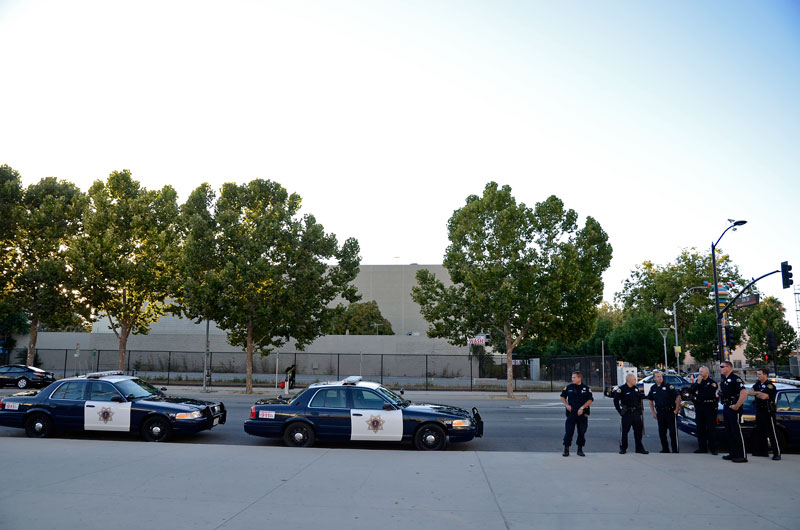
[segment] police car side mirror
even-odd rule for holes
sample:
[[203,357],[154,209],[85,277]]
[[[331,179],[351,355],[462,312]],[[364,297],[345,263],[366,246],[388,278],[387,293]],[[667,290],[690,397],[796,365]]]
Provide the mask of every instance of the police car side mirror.
[[166,392],[168,390],[167,387],[161,387],[159,390],[162,392]]
[[691,394],[689,388],[684,388],[680,390],[681,399],[686,400],[690,400],[691,396]]
[[118,396],[114,396],[111,398],[111,402],[119,403],[123,403],[125,402],[124,397],[116,395]]
[[384,403],[383,408],[383,410],[388,411],[396,410],[394,409],[396,408],[392,405],[388,403]]
[[401,396],[403,396],[405,391],[403,390],[405,389],[401,388],[400,391],[399,390]]

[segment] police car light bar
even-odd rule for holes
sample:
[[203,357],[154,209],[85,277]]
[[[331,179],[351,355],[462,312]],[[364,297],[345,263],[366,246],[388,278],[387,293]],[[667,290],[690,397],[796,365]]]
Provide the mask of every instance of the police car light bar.
[[796,380],[782,378],[774,377],[775,378],[770,378],[770,381],[780,383],[786,384],[794,386],[800,387],[800,381]]
[[355,385],[362,380],[362,376],[350,376],[343,380],[343,384],[346,385]]
[[86,378],[98,378],[108,376],[120,375],[124,375],[124,371],[107,371],[103,372],[99,372],[91,373],[87,374]]

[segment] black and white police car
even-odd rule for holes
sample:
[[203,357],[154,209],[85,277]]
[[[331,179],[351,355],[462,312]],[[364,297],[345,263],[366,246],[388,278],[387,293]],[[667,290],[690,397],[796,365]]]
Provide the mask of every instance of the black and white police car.
[[101,372],[57,381],[40,391],[27,391],[0,399],[0,426],[24,428],[27,436],[40,438],[47,437],[58,431],[99,431],[126,432],[138,434],[145,440],[159,442],[168,440],[174,434],[193,434],[226,422],[226,411],[223,403],[168,396],[150,384],[136,377],[124,375],[120,372]]
[[55,381],[54,374],[33,366],[28,366],[20,364],[0,366],[0,386],[15,386],[20,389],[32,387],[37,387],[41,388]]
[[419,450],[444,450],[448,443],[466,442],[483,435],[483,420],[475,407],[470,411],[451,406],[410,402],[378,383],[362,381],[361,376],[353,376],[342,381],[312,384],[304,391],[291,398],[275,398],[258,400],[251,408],[250,417],[244,424],[244,429],[248,434],[272,438],[282,438],[288,446],[305,447],[313,445],[315,441],[387,441],[391,442],[412,441]]
[[[794,445],[800,445],[800,383],[796,381],[770,378],[776,388],[776,403],[775,426],[778,443],[782,448]],[[686,392],[682,392],[681,410],[676,418],[679,429],[693,436],[697,437],[697,430],[695,408]],[[742,406],[741,427],[744,438],[748,446],[755,426],[755,396],[749,396]],[[719,403],[717,420],[715,428],[715,434],[718,441],[726,441],[723,413],[723,405]],[[751,389],[754,384],[748,383],[745,388]]]

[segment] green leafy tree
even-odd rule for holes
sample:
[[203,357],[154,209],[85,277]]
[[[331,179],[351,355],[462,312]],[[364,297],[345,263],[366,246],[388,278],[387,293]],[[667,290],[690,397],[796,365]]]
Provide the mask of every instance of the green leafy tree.
[[[665,265],[657,265],[649,261],[644,262],[633,270],[629,278],[625,280],[622,291],[615,296],[624,313],[644,311],[656,316],[661,327],[672,326],[674,321],[673,307],[677,308],[677,320],[680,342],[696,349],[701,358],[705,355],[705,337],[703,333],[706,323],[703,313],[711,309],[713,315],[713,303],[709,297],[710,289],[693,289],[713,280],[712,264],[710,253],[692,248],[683,250],[674,261]],[[736,293],[747,284],[728,255],[723,254],[717,248],[718,283],[734,283],[732,291]],[[749,314],[750,308],[739,309],[732,307],[728,312],[728,321],[739,333]],[[716,335],[712,334],[713,340],[716,345]],[[688,291],[687,295],[680,299]]]
[[171,296],[172,278],[177,266],[177,228],[178,210],[176,193],[172,187],[166,186],[157,191],[147,190],[134,180],[129,170],[111,172],[106,182],[97,180],[88,191],[88,202],[82,217],[84,229],[68,253],[76,278],[76,288],[101,317],[107,319],[119,342],[119,370],[125,369],[127,342],[130,334],[147,334],[151,323],[156,321],[165,313],[165,299]]
[[[252,392],[252,371],[254,350],[264,355],[293,339],[300,350],[325,332],[330,326],[335,310],[327,306],[339,295],[350,303],[358,299],[357,292],[351,284],[358,272],[359,248],[356,239],[347,239],[340,248],[334,235],[325,233],[322,225],[311,215],[299,216],[301,200],[297,194],[289,194],[278,182],[255,180],[247,184],[225,184],[217,201],[206,185],[193,192],[181,215],[187,223],[183,245],[181,304],[188,308],[190,313],[214,320],[219,327],[226,330],[230,342],[246,349],[246,392]],[[188,266],[192,256],[199,258],[194,266]],[[213,217],[209,214],[213,202]]]
[[353,335],[394,335],[390,322],[383,317],[376,301],[350,303],[348,306],[339,305],[335,310],[330,328],[327,334],[336,335],[348,334]]
[[17,226],[22,213],[22,187],[19,172],[4,164],[0,168],[0,302],[6,297],[12,275],[12,260],[16,253]]
[[748,321],[745,332],[748,338],[747,345],[744,352],[749,364],[754,367],[765,363],[764,358],[765,354],[770,353],[768,349],[767,332],[775,331],[777,349],[774,353],[777,365],[789,364],[788,357],[797,346],[797,338],[795,330],[785,318],[785,309],[780,301],[774,297],[768,297],[755,307]]
[[[707,363],[715,360],[718,354],[717,341],[716,315],[712,307],[707,309],[698,313],[695,318],[686,331],[684,339],[686,345],[694,360],[700,363]],[[741,343],[742,335],[742,327],[731,325],[732,334],[725,340],[731,350],[736,348]]]
[[[609,346],[612,353],[620,360],[626,361],[638,367],[652,366],[662,362],[664,357],[663,344],[663,338],[658,329],[663,324],[655,316],[645,310],[629,314],[623,323],[612,331],[609,337]],[[673,340],[668,337],[668,348],[671,348]]]
[[429,324],[428,336],[445,338],[454,345],[464,345],[469,337],[482,330],[501,333],[507,357],[507,394],[513,395],[512,355],[516,347],[529,337],[541,345],[556,341],[573,344],[591,333],[603,289],[602,273],[609,265],[612,252],[607,236],[595,219],[587,217],[585,225],[579,229],[577,212],[564,208],[563,202],[554,195],[530,208],[515,200],[509,187],[490,182],[485,188],[482,196],[473,195],[467,198],[465,206],[455,211],[448,223],[449,245],[443,262],[454,285],[447,287],[426,268],[417,272],[417,286],[412,288],[412,298],[420,305],[422,314]]
[[25,312],[30,322],[26,364],[33,366],[39,327],[56,328],[79,324],[89,318],[89,313],[79,293],[71,288],[72,273],[68,264],[67,251],[81,230],[80,217],[85,204],[85,195],[72,183],[48,177],[26,188],[22,197],[23,214],[18,222],[15,254],[13,259],[11,295],[20,309]]

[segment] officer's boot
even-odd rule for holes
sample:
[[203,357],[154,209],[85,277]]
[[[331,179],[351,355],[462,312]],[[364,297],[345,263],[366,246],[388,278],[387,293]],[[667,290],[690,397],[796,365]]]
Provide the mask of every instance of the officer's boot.
[[[582,449],[582,446],[578,446],[577,451],[577,455],[581,457],[584,457],[585,455]],[[779,459],[781,457],[777,455],[776,454],[777,458],[775,459]]]
[[570,453],[569,450],[569,446],[565,445],[564,448],[563,455],[564,457],[568,457]]

